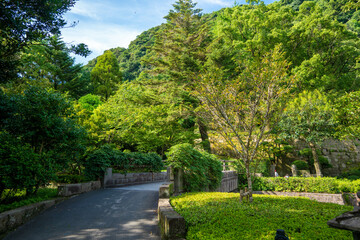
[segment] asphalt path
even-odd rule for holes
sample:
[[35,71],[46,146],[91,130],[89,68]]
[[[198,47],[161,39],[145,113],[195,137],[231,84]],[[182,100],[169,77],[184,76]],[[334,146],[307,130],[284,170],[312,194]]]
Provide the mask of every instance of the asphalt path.
[[83,194],[69,199],[47,210],[5,237],[4,240],[77,240],[89,239],[100,240],[145,239],[160,239],[159,229],[157,223],[157,217],[156,212],[158,200],[158,192],[159,188],[162,183],[146,184],[115,188],[103,189]]

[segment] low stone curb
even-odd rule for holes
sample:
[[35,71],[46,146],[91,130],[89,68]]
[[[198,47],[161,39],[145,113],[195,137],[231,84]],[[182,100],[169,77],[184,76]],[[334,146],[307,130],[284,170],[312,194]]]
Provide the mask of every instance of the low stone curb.
[[159,199],[158,208],[158,219],[160,227],[161,233],[161,239],[184,239],[186,235],[186,224],[185,219],[174,210],[170,204],[169,199],[167,198],[161,198],[163,199]]
[[5,235],[7,233],[15,229],[25,223],[45,210],[66,199],[64,198],[59,198],[57,199],[49,200],[32,204],[15,209],[0,213],[0,239],[2,239]]

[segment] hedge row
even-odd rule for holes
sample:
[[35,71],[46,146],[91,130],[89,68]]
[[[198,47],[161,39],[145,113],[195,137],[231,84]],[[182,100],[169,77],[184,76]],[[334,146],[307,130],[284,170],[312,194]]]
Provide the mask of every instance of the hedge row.
[[260,178],[255,178],[253,182],[253,190],[258,191],[274,191],[297,192],[303,192],[326,193],[337,193],[346,192],[355,193],[360,191],[360,179],[353,181],[345,179],[339,179],[328,177],[319,178],[311,177],[307,178],[299,177],[291,177],[287,178],[275,177],[262,177]]

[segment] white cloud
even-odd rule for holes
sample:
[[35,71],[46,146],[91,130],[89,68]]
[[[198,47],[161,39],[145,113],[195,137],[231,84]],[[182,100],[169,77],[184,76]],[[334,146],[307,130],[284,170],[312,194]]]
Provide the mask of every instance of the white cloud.
[[103,5],[98,3],[94,3],[90,4],[83,1],[78,1],[75,5],[71,10],[71,13],[75,15],[76,15],[93,19],[97,20],[101,19],[100,18],[98,14],[99,12],[98,10],[103,8],[105,6]]
[[130,42],[136,38],[141,32],[133,29],[129,29],[118,25],[105,24],[107,25],[99,24],[92,24],[90,28],[88,25],[83,26],[80,24],[74,28],[67,29],[63,29],[62,34],[64,42],[75,44],[81,43],[85,43],[93,53],[88,58],[76,58],[78,62],[87,63],[85,62],[101,54],[106,50],[117,47],[122,47],[127,48]]
[[233,5],[234,3],[234,1],[224,0],[198,0],[197,2],[200,4],[210,4],[217,5],[225,7],[229,7]]

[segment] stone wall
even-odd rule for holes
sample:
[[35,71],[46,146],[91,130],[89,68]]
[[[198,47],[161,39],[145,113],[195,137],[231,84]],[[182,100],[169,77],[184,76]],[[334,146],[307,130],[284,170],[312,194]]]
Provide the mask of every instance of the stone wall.
[[323,144],[323,150],[322,152],[324,156],[328,158],[329,162],[333,167],[330,169],[325,169],[324,172],[331,176],[335,176],[353,168],[360,167],[360,141],[351,142],[331,140],[326,140]]
[[161,239],[185,239],[186,233],[186,223],[184,218],[174,210],[170,204],[169,199],[167,198],[165,199],[159,199],[158,204],[158,218],[161,234]]
[[116,173],[112,173],[112,168],[108,168],[105,174],[104,181],[104,186],[107,187],[114,187],[119,185],[128,184],[144,183],[153,182],[167,181],[167,172],[153,173],[149,172],[145,173],[132,173],[124,174]]
[[101,188],[101,184],[100,181],[93,181],[84,183],[69,184],[59,185],[58,188],[58,194],[59,196],[63,196],[65,197],[83,193],[99,189]]
[[7,233],[15,229],[47,209],[53,206],[59,202],[64,200],[62,199],[64,198],[58,198],[60,199],[49,200],[37,203],[22,207],[12,210],[1,213],[0,214],[0,240]]
[[[323,142],[322,147],[322,152],[323,156],[327,158],[329,162],[333,167],[328,169],[323,170],[324,174],[328,176],[336,176],[344,172],[349,170],[360,166],[360,141],[356,141],[352,142],[348,141],[341,141],[332,139],[328,139]],[[305,142],[299,141],[295,142],[296,149],[301,150],[299,149],[308,148]]]

